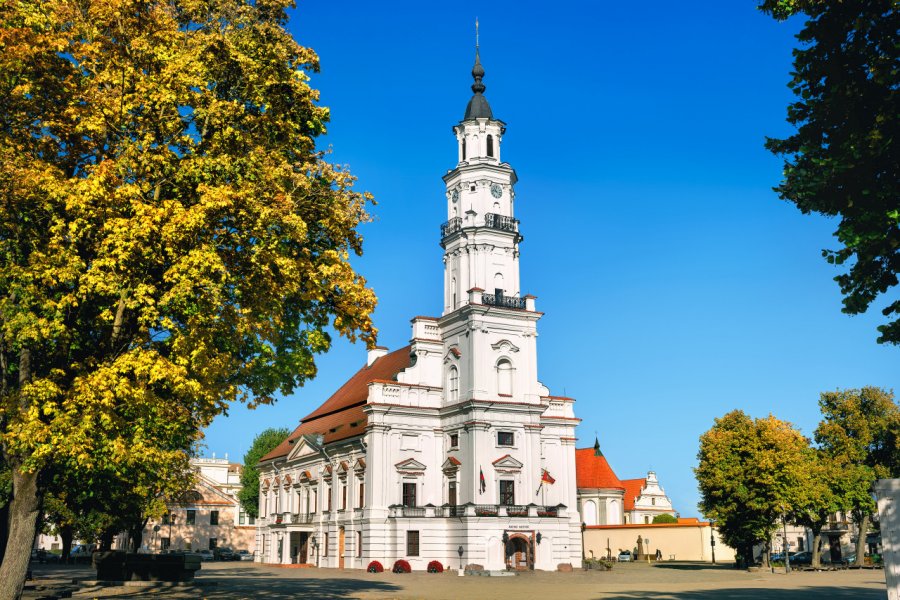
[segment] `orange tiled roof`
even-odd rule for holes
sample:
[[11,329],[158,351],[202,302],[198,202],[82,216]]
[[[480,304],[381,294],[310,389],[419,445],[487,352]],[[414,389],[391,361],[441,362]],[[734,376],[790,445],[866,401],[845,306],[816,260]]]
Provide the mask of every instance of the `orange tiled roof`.
[[[625,489],[625,487],[612,470],[604,456],[597,456],[593,447],[583,449],[576,449],[576,483],[578,488],[584,488]],[[626,498],[626,510],[630,510],[627,504]]]
[[456,466],[460,466],[461,462],[456,458],[454,456],[450,456],[448,460],[452,464]]
[[302,419],[300,425],[278,446],[260,459],[260,462],[288,456],[293,446],[293,441],[304,435],[322,434],[326,444],[362,434],[367,424],[367,420],[363,409],[368,397],[368,384],[374,380],[394,380],[397,374],[407,368],[410,362],[409,351],[411,347],[407,346],[376,359],[371,365],[364,366],[358,371],[318,408]]
[[638,478],[640,479],[621,480],[625,488],[624,507],[625,511],[630,511],[634,509],[635,501],[641,494],[641,491],[646,484],[646,478]]

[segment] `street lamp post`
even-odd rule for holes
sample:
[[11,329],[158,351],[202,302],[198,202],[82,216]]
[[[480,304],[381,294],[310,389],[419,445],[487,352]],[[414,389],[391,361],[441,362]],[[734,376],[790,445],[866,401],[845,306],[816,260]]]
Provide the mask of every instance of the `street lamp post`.
[[714,535],[714,528],[713,530],[711,526],[711,546],[712,560],[712,564],[716,564],[715,551],[715,546],[716,544]]
[[785,572],[790,573],[791,571],[789,553],[789,543],[787,533],[786,517],[783,515],[783,538],[784,542],[783,546],[785,565]]
[[462,545],[460,545],[457,550],[459,557],[460,562],[460,566],[458,574],[460,576],[464,576],[464,572],[462,558],[464,553],[464,549]]
[[586,560],[585,545],[585,534],[586,526],[587,528],[586,522],[582,522],[581,527],[582,549],[582,561]]

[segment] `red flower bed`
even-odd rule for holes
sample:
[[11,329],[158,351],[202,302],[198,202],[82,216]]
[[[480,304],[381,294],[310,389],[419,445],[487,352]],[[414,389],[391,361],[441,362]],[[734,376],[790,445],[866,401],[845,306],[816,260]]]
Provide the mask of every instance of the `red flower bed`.
[[432,560],[434,561],[429,562],[427,568],[427,572],[432,573],[442,573],[444,570],[442,563]]
[[409,563],[405,560],[397,560],[394,564],[392,571],[395,573],[411,573],[411,567]]
[[384,571],[383,566],[380,562],[376,561],[371,561],[367,568],[367,572],[374,573],[380,573]]

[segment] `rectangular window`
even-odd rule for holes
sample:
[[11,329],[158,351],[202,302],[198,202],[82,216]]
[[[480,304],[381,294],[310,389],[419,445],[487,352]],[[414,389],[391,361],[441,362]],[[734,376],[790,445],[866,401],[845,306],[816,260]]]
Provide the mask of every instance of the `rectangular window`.
[[169,525],[170,515],[169,513],[165,513],[162,517],[162,524],[165,525]]
[[186,520],[186,524],[190,525],[194,525],[195,524],[196,516],[196,510],[189,509],[185,512],[187,512]]
[[210,538],[209,541],[209,550],[215,550],[217,546],[217,539],[215,538]]
[[255,525],[256,519],[257,518],[251,515],[248,515],[248,524],[251,525]]
[[404,482],[402,492],[403,493],[402,502],[403,506],[410,507],[416,507],[416,482]]
[[357,531],[357,557],[362,557],[363,548],[362,537],[363,535],[361,531]]
[[246,524],[247,514],[244,510],[240,510],[239,515],[239,525],[244,525]]
[[332,509],[332,488],[329,484],[329,486],[326,486],[326,490],[327,498],[326,503],[327,507],[326,511],[331,511]]
[[358,507],[362,509],[365,505],[365,487],[363,482],[359,482],[359,490]]
[[218,525],[219,523],[219,511],[215,510],[213,510],[210,514],[210,525]]
[[164,537],[160,539],[160,548],[162,552],[163,552],[167,551],[170,547],[170,538],[166,537]]
[[348,485],[344,484],[341,487],[342,493],[341,510],[346,510],[347,506],[347,486]]
[[514,482],[510,480],[502,480],[499,482],[500,498],[499,504],[508,506],[515,504]]
[[497,433],[497,442],[498,446],[514,446],[514,436],[513,432],[506,432],[502,431]]
[[406,555],[411,557],[415,557],[419,556],[419,531],[407,531],[407,550]]
[[313,488],[312,493],[311,513],[314,514],[317,512],[318,505],[317,490]]
[[450,447],[453,448],[458,448],[459,446],[459,435],[457,434],[451,434],[450,437]]
[[457,483],[454,479],[448,482],[448,503],[452,506],[457,506]]

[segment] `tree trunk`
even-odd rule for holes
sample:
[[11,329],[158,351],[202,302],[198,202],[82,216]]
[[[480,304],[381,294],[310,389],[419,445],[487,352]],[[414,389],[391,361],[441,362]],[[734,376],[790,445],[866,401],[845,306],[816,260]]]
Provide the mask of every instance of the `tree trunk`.
[[856,560],[854,564],[858,566],[864,565],[865,552],[866,546],[866,537],[870,518],[868,514],[864,514],[858,524],[858,535],[856,543]]
[[9,505],[9,531],[6,549],[0,569],[0,600],[17,600],[21,596],[30,558],[31,549],[34,542],[39,511],[38,473],[23,473],[18,460],[10,461],[13,485],[13,495]]
[[107,551],[111,550],[112,544],[116,531],[111,529],[108,529],[103,531],[100,537],[99,542],[99,551]]
[[821,539],[821,530],[813,530],[812,553],[811,567],[816,568],[821,567],[821,555],[820,551]]
[[61,563],[67,564],[71,561],[70,556],[74,534],[73,529],[71,525],[65,525],[60,530],[60,535],[62,543]]

